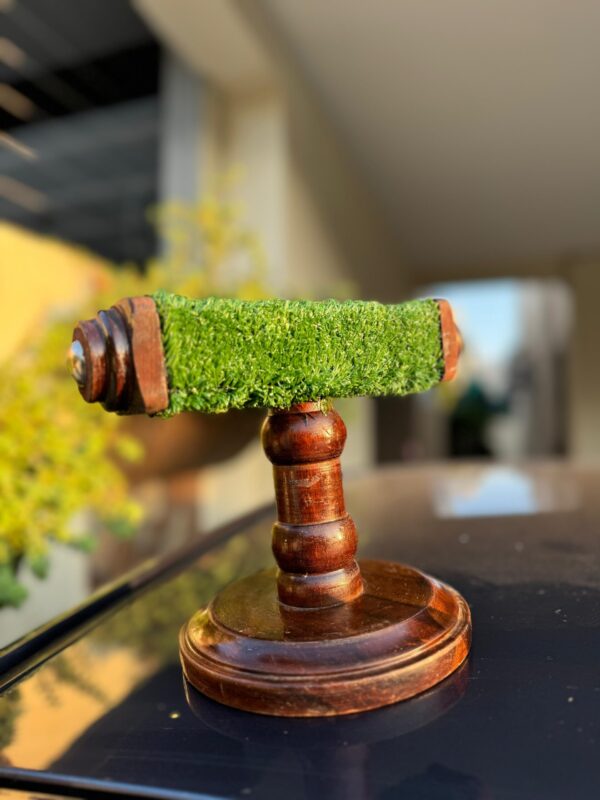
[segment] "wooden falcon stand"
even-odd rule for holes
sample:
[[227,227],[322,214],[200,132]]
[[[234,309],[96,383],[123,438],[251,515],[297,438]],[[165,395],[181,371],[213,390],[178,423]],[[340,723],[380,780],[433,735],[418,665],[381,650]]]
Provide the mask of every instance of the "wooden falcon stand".
[[[203,693],[227,705],[262,714],[305,717],[345,714],[373,709],[418,695],[447,677],[464,661],[470,648],[471,625],[469,608],[463,598],[452,588],[408,565],[376,560],[356,561],[357,530],[345,507],[340,460],[347,432],[339,413],[321,403],[305,402],[286,409],[269,411],[262,428],[262,442],[267,457],[273,465],[277,518],[272,530],[275,567],[238,580],[222,589],[207,607],[199,610],[180,631],[180,658],[187,681]],[[158,315],[150,298],[131,298],[75,328],[72,369],[84,399],[123,413],[155,413],[168,405],[168,392]],[[461,340],[447,303],[439,301],[446,380],[454,376]]]

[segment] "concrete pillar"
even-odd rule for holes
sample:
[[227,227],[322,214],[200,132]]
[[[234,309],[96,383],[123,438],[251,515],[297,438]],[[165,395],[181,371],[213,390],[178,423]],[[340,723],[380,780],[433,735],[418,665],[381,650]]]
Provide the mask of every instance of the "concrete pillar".
[[600,461],[600,371],[598,367],[598,349],[600,342],[600,264],[591,263],[575,266],[571,271],[570,277],[574,300],[574,322],[571,340],[568,381],[569,451],[571,456],[584,461]]
[[172,53],[165,49],[161,66],[160,111],[159,189],[158,195],[160,203],[176,200],[184,202],[195,202],[198,198],[200,170],[202,106],[203,102],[203,81]]

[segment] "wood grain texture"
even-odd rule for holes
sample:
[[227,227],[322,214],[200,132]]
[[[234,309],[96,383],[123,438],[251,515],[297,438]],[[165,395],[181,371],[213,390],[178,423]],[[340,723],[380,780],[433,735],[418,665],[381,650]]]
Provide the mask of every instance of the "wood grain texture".
[[458,362],[463,346],[462,336],[458,327],[455,322],[451,305],[447,300],[439,299],[437,301],[440,313],[440,330],[442,342],[442,349],[444,365],[444,372],[441,381],[446,382],[453,380],[456,375],[458,368]]
[[160,321],[154,300],[148,296],[121,299],[116,306],[126,323],[132,356],[133,384],[135,388],[134,396],[139,400],[139,407],[147,414],[154,414],[167,408],[169,401],[166,366],[162,340]]
[[339,414],[333,409],[323,410],[319,403],[301,403],[288,410],[270,410],[262,429],[262,440],[266,455],[272,462],[278,518],[273,529],[273,552],[280,569],[277,576],[279,598],[281,602],[294,607],[321,608],[349,601],[359,596],[362,591],[362,583],[355,557],[357,542],[355,526],[345,509],[340,458],[346,439],[346,428]]
[[180,633],[180,655],[185,676],[192,686],[223,704],[267,715],[311,717],[345,714],[376,708],[420,694],[450,675],[464,662],[470,648],[471,624],[469,608],[458,592],[411,567],[383,561],[355,561],[357,538],[355,526],[345,507],[339,460],[347,433],[338,413],[309,402],[287,410],[270,412],[261,431],[264,449],[273,466],[278,518],[273,527],[273,552],[278,566],[231,583],[185,625]]
[[199,611],[181,631],[180,650],[185,677],[204,694],[227,705],[259,713],[281,716],[328,716],[358,712],[393,703],[421,693],[451,674],[466,658],[470,644],[470,612],[459,593],[412,568],[387,562],[365,561],[360,564],[365,590],[356,600],[325,609],[309,611],[289,608],[278,601],[275,570],[268,570],[233,583],[217,596],[208,608]]
[[154,414],[165,409],[169,401],[166,370],[159,319],[154,301],[148,297],[125,298],[106,311],[100,311],[93,319],[79,322],[74,331],[73,339],[80,342],[83,348],[85,361],[85,382],[79,388],[81,394],[87,402],[100,402],[107,410],[125,414]]
[[[364,561],[361,569],[355,558],[358,543],[355,525],[345,507],[340,460],[347,432],[339,413],[315,401],[269,412],[262,429],[262,443],[273,468],[277,516],[272,532],[272,549],[278,567],[235,582],[218,594],[209,606],[193,616],[180,634],[180,654],[185,677],[201,692],[228,705],[260,713],[283,716],[328,716],[372,709],[419,694],[448,676],[466,659],[470,644],[471,626],[469,608],[457,592],[410,567],[381,561]],[[100,401],[106,409],[124,413],[155,413],[168,407],[169,400],[166,370],[159,318],[152,298],[129,298],[77,326],[73,336],[83,347],[85,367],[80,392],[88,402]],[[460,349],[460,337],[447,302],[438,301],[446,380],[453,376]]]

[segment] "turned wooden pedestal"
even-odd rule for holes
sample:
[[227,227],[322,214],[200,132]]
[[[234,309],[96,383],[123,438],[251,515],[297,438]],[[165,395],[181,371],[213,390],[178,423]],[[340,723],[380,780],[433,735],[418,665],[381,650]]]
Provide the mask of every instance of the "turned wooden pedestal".
[[273,552],[278,566],[239,580],[224,588],[206,608],[199,610],[183,628],[180,637],[181,659],[186,679],[204,694],[227,705],[264,714],[287,716],[328,716],[372,709],[417,695],[447,677],[464,661],[469,651],[471,626],[469,608],[458,592],[413,568],[400,564],[373,560],[355,561],[358,535],[344,504],[340,459],[346,436],[345,424],[335,410],[323,411],[318,403],[303,403],[288,410],[270,412],[262,428],[263,447],[273,466],[278,517],[273,528]]

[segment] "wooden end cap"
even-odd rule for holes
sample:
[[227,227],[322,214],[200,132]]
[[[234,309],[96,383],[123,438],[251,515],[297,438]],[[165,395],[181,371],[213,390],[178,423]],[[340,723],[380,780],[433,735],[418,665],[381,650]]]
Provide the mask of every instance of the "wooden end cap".
[[70,356],[71,370],[83,398],[88,402],[99,402],[108,410],[123,414],[155,414],[166,409],[169,403],[166,367],[159,318],[153,298],[143,296],[123,299],[106,311],[100,311],[93,319],[79,322],[74,331]]
[[444,371],[441,381],[446,382],[452,380],[455,376],[457,372],[459,358],[463,348],[463,340],[459,329],[455,321],[451,305],[447,300],[441,299],[437,299],[440,315],[440,324],[444,365]]

